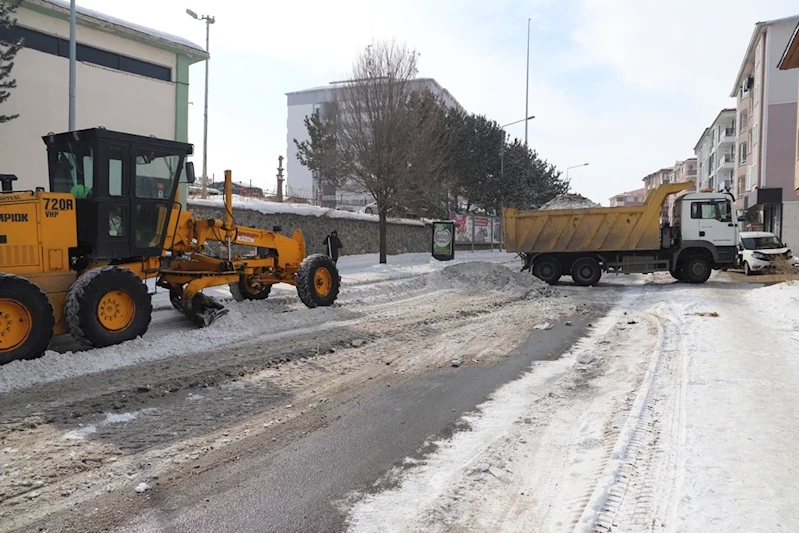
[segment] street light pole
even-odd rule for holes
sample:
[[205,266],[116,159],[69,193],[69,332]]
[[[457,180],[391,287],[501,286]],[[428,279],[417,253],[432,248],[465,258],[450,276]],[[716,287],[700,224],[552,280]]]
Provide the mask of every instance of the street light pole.
[[[529,117],[529,66],[530,44],[530,28],[531,18],[528,18],[527,50],[526,65],[526,77],[525,110],[525,116]],[[529,145],[528,144],[528,124],[529,123],[525,122],[525,146]]]
[[71,0],[70,5],[70,18],[69,22],[70,26],[69,55],[69,94],[68,117],[68,125],[69,131],[75,131],[76,127],[76,34],[76,0]]
[[567,183],[569,180],[569,170],[589,165],[589,163],[582,163],[584,164],[575,165],[567,168],[566,171],[566,175]]
[[531,120],[535,118],[535,116],[528,116],[527,118],[518,120],[504,125],[500,126],[502,133],[502,138],[500,154],[500,161],[501,165],[500,174],[501,179],[504,179],[504,146],[505,142],[504,128],[521,122],[525,122],[525,128],[527,127],[527,123]]
[[206,25],[206,51],[209,55],[205,62],[205,77],[204,102],[203,148],[202,176],[201,189],[201,198],[205,199],[207,196],[207,160],[208,112],[209,79],[210,47],[210,25],[215,23],[215,17],[207,15],[199,16],[188,8],[185,12],[195,19],[205,21]]

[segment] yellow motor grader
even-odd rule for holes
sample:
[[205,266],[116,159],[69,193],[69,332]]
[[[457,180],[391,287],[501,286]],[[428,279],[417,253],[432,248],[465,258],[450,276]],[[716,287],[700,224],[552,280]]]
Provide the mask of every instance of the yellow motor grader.
[[[175,200],[179,183],[195,182],[193,163],[185,161],[194,151],[190,144],[96,128],[43,136],[47,148],[50,192],[13,190],[14,175],[0,175],[0,364],[42,356],[54,335],[70,333],[89,347],[109,346],[139,337],[147,331],[152,313],[151,294],[145,281],[154,278],[156,286],[168,290],[172,304],[199,327],[205,327],[227,312],[222,304],[202,293],[205,288],[228,284],[236,301],[267,299],[273,283],[295,284],[300,299],[309,308],[332,305],[338,296],[340,279],[335,263],[325,255],[307,255],[304,237],[298,228],[290,238],[279,233],[280,227],[269,230],[238,226],[233,218],[230,171],[225,171],[224,220],[196,219]],[[227,257],[216,257],[206,253],[206,242],[223,242]],[[234,244],[252,248],[252,254],[233,255]]]

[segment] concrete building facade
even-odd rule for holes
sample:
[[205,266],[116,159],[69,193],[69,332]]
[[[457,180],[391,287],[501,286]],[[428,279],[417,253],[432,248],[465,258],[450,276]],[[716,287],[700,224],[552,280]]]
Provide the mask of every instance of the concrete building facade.
[[[301,142],[310,140],[304,121],[306,117],[319,112],[324,116],[325,106],[333,102],[336,93],[344,83],[332,83],[328,85],[287,93],[287,156],[286,171],[287,195],[312,199],[329,207],[335,207],[336,201],[344,201],[351,205],[365,205],[373,201],[370,195],[360,192],[353,192],[329,190],[320,191],[317,180],[309,169],[301,164],[297,158],[297,150],[294,140]],[[411,91],[421,91],[426,89],[441,98],[447,107],[462,108],[455,98],[433,78],[418,78],[411,81]]]
[[616,207],[643,206],[646,198],[646,193],[644,188],[640,188],[635,190],[618,194],[610,198],[609,201],[610,207]]
[[735,171],[737,166],[735,158],[735,148],[737,139],[736,120],[737,110],[733,108],[727,108],[721,110],[709,127],[705,129],[694,149],[698,168],[696,176],[696,181],[700,189],[711,189],[715,191],[730,190],[735,191]]
[[[99,127],[172,140],[188,141],[188,98],[189,66],[208,57],[204,49],[182,38],[124,22],[97,12],[77,7],[76,129]],[[26,0],[16,12],[17,26],[0,30],[0,38],[6,41],[24,40],[24,47],[16,56],[12,76],[18,82],[2,109],[3,115],[19,114],[18,118],[0,126],[0,173],[10,173],[19,176],[14,188],[29,189],[48,186],[46,151],[41,137],[50,132],[60,133],[68,130],[69,30],[69,2],[64,0]]]
[[737,214],[744,218],[743,229],[769,231],[775,233],[791,246],[799,246],[799,198],[795,193],[794,175],[796,166],[797,97],[799,93],[799,73],[795,70],[779,70],[778,65],[795,31],[799,19],[799,15],[756,24],[730,96],[737,98],[737,164],[735,189]]
[[[795,29],[779,63],[778,68],[783,71],[799,69],[799,22]],[[794,175],[794,189],[799,196],[799,107],[797,107],[797,119],[796,140],[795,144],[796,148],[796,157]],[[799,100],[799,93],[796,98]]]

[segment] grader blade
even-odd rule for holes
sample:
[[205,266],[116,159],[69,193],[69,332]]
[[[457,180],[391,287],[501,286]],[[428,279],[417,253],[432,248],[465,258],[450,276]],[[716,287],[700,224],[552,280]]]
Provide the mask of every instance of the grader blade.
[[229,310],[216,300],[201,293],[197,293],[183,307],[185,315],[197,326],[201,328],[207,327],[224,315],[228,314]]

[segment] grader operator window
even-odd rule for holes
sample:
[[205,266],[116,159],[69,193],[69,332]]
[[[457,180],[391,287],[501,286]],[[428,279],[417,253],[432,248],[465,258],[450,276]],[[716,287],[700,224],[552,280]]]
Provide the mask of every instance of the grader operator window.
[[69,193],[79,199],[91,197],[94,184],[93,173],[94,156],[92,148],[84,145],[70,146],[68,150],[58,152],[53,179],[53,192]]

